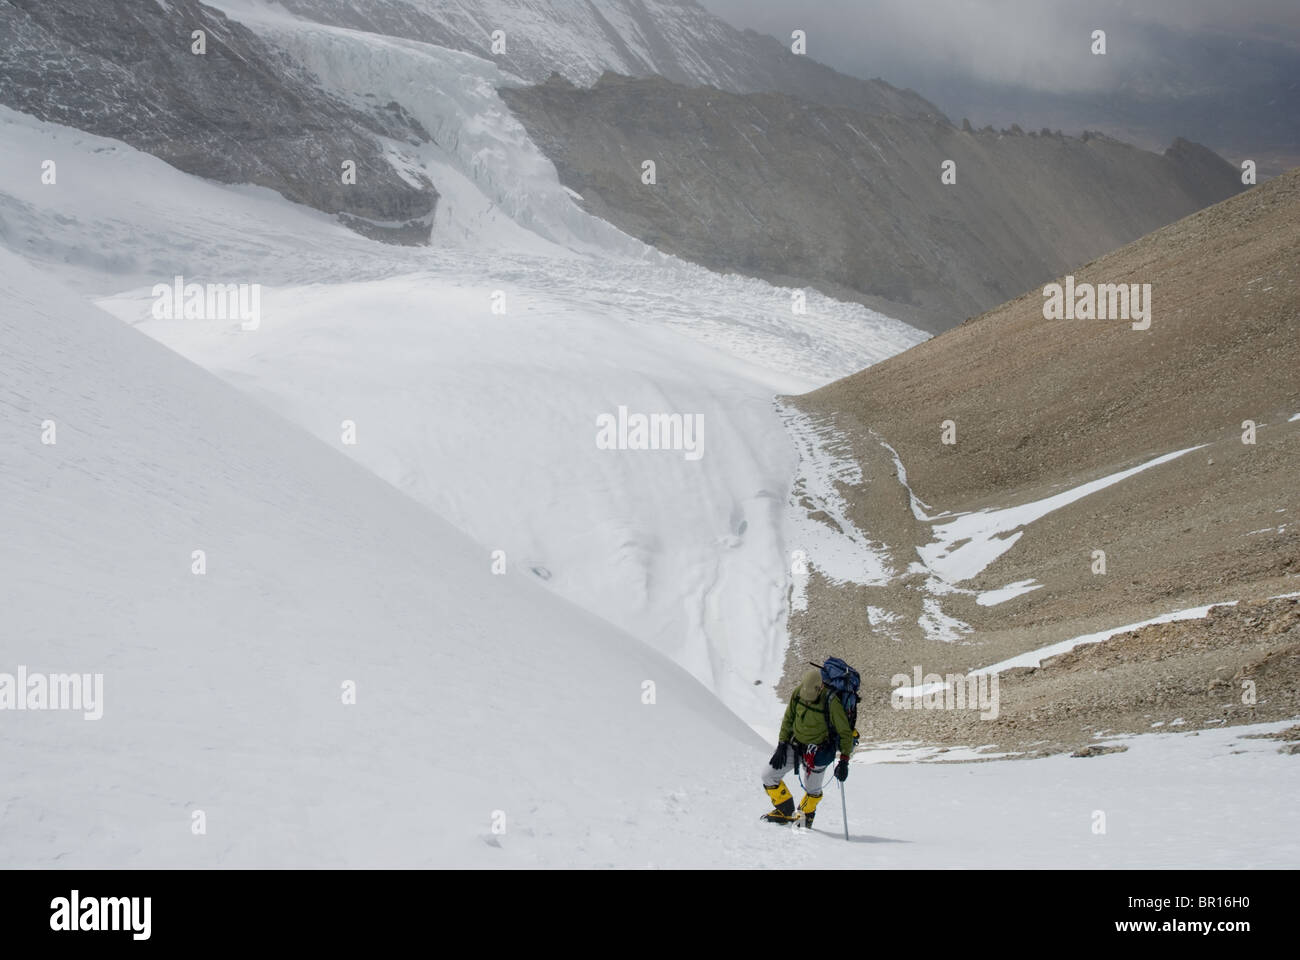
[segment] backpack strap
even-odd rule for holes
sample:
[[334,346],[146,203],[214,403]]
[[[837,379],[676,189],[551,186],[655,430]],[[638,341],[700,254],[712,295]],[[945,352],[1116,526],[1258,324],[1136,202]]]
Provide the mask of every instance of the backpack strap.
[[[856,703],[852,711],[845,705],[843,696],[837,692],[828,690],[828,697],[826,713],[826,721],[828,736],[838,752],[839,746],[839,734],[834,728],[830,715],[829,697],[834,696],[840,699],[841,704],[844,708],[846,717],[850,727],[856,734],[857,714]],[[858,737],[854,736],[854,744],[856,745]]]
[[[805,714],[810,710],[817,712],[821,712],[827,720],[829,727],[829,714],[828,712],[829,704],[828,700],[823,707],[819,708],[815,701],[810,703],[801,698],[796,690],[792,695],[795,702],[802,707]],[[792,741],[794,739],[792,732]],[[807,743],[803,746],[809,746]]]

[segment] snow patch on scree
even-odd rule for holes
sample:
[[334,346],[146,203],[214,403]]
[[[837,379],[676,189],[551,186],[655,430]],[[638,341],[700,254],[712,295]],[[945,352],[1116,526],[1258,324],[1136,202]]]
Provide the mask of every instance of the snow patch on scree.
[[796,580],[792,608],[799,611],[807,609],[805,565],[813,566],[832,582],[883,585],[895,576],[883,549],[858,528],[848,516],[849,506],[837,488],[841,486],[858,486],[865,482],[860,465],[852,454],[850,441],[834,427],[832,419],[808,416],[787,405],[777,403],[777,410],[798,453],[798,468],[791,491],[787,538],[793,551]]
[[[971,630],[968,624],[943,613],[939,596],[956,593],[971,595],[975,592],[957,585],[977,576],[996,560],[1012,549],[1033,522],[1059,509],[1144,471],[1171,461],[1203,446],[1199,445],[1159,456],[1135,467],[1088,482],[1049,497],[1012,507],[965,514],[947,520],[945,514],[931,516],[921,512],[920,503],[913,495],[913,509],[918,518],[932,524],[933,542],[916,548],[922,565],[913,569],[928,573],[925,588],[931,595],[924,603],[924,612],[918,620],[919,626],[933,639],[952,643]],[[982,606],[994,606],[1041,587],[1030,579],[976,595],[976,602]],[[895,459],[902,480],[902,463]]]
[[1079,646],[1100,642],[1113,636],[1141,628],[1149,625],[1183,620],[1204,618],[1213,606],[1234,606],[1239,601],[1233,600],[1217,604],[1211,604],[1175,611],[1142,621],[1076,637],[1023,653],[992,665],[972,671],[969,675],[990,674],[1020,667],[1039,667],[1045,659],[1070,651]]
[[[928,637],[939,642],[959,642],[973,630],[969,624],[943,611],[942,597],[957,594],[974,597],[979,606],[995,606],[1043,587],[1031,578],[979,593],[959,585],[973,578],[1013,548],[1033,522],[1068,505],[1144,471],[1176,459],[1205,445],[1179,450],[1045,498],[1012,507],[958,515],[937,514],[911,490],[903,460],[886,440],[876,438],[893,460],[897,481],[906,489],[914,518],[931,525],[932,542],[915,548],[920,562],[909,564],[905,573],[924,575],[925,597],[917,624]],[[899,573],[888,563],[886,546],[875,542],[848,519],[848,508],[836,485],[857,486],[866,481],[846,439],[826,417],[815,420],[786,407],[781,414],[801,456],[791,520],[792,543],[805,549],[811,562],[834,582],[881,585],[895,581]],[[802,584],[796,583],[794,610],[806,609],[807,601]]]
[[[1052,512],[1139,473],[1178,458],[1205,445],[1199,445],[1163,455],[1132,468],[1088,482],[1049,497],[1014,507],[966,514],[933,526],[934,542],[917,550],[922,561],[937,577],[950,584],[957,584],[974,577],[1013,547],[1028,525]],[[939,518],[927,518],[932,522]]]
[[[1236,606],[1239,600],[1228,600],[1220,602],[1173,611],[1146,620],[1072,638],[1026,652],[995,664],[972,671],[970,675],[989,674],[1020,667],[1038,667],[1045,660],[1071,650],[1079,646],[1101,642],[1111,637],[1151,625],[1206,617],[1214,606]],[[1267,599],[1288,599],[1300,597],[1300,591],[1271,596]]]
[[989,607],[997,605],[1024,594],[1039,589],[1043,586],[1032,579],[1012,583],[1002,588],[983,592],[976,597],[976,601],[979,605]]

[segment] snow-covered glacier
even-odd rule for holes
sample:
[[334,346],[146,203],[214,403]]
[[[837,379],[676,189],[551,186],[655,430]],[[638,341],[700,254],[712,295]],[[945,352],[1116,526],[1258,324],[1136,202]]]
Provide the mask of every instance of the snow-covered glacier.
[[[779,711],[773,688],[782,671],[791,547],[785,541],[786,506],[798,456],[772,403],[777,393],[801,392],[907,348],[925,335],[864,308],[742,277],[718,275],[656,252],[582,211],[494,92],[510,78],[488,61],[443,47],[308,22],[250,4],[246,24],[295,58],[331,94],[358,104],[397,102],[431,134],[429,143],[394,145],[392,162],[412,164],[435,183],[441,197],[431,247],[408,249],[371,243],[265,190],[207,184],[123,146],[7,113],[11,170],[37,163],[54,137],[68,169],[58,190],[14,195],[8,213],[29,249],[41,252],[101,305],[304,426],[459,527],[481,544],[484,561],[500,550],[510,576],[530,577],[675,658],[758,730],[770,731]],[[152,291],[178,275],[195,282],[260,284],[263,321],[255,332],[223,319],[157,319]],[[600,449],[597,419],[620,411],[703,419],[703,456],[692,461],[675,452]],[[149,185],[130,199],[96,189],[101,182]],[[357,443],[342,444],[340,423],[356,424]]]

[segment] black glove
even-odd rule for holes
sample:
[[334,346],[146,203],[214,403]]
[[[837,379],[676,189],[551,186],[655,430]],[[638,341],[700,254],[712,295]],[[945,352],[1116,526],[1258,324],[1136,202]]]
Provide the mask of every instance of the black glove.
[[787,742],[781,742],[778,745],[769,763],[773,769],[781,769],[786,765],[788,744]]
[[847,779],[849,768],[849,759],[847,755],[841,754],[839,762],[835,769],[834,774],[835,778],[842,783]]

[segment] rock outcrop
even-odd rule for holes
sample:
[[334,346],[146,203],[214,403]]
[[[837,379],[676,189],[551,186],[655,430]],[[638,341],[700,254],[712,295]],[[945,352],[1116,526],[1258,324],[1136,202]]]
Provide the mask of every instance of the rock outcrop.
[[[402,143],[428,138],[396,103],[362,112],[327,96],[280,52],[217,10],[193,0],[138,0],[109,4],[93,0],[3,0],[0,11],[0,103],[35,116],[122,141],[160,157],[183,171],[226,183],[248,183],[268,187],[295,201],[338,216],[343,223],[373,238],[402,243],[426,242],[429,237],[439,193],[427,179],[402,177],[386,157]],[[356,163],[355,184],[343,183],[343,163]],[[193,31],[203,31],[206,53],[193,53]]]

